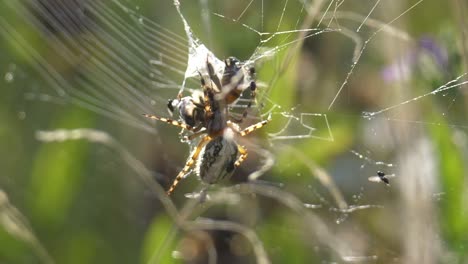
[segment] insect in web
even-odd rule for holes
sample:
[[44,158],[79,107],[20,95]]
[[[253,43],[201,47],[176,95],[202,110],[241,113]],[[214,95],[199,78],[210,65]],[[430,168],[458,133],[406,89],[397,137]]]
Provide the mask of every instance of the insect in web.
[[[215,100],[220,102],[225,106],[235,103],[240,97],[244,90],[249,88],[250,92],[250,99],[248,104],[241,116],[241,118],[234,118],[233,116],[229,116],[231,120],[237,123],[241,123],[248,113],[256,96],[256,90],[257,86],[255,80],[255,67],[244,67],[236,57],[230,57],[224,60],[225,65],[223,73],[221,78],[218,77],[212,65],[207,58],[206,67],[211,84],[211,88],[215,91]],[[191,96],[183,97],[180,95],[175,99],[168,100],[168,108],[171,113],[177,108],[181,117],[185,123],[194,126],[196,121],[201,120],[202,111],[203,105],[203,93],[199,92],[194,92]]]
[[[235,141],[235,136],[243,137],[266,125],[270,119],[258,122],[242,130],[237,124],[243,120],[230,120],[228,106],[237,100],[245,87],[243,80],[244,76],[238,74],[241,70],[237,59],[230,57],[225,62],[225,69],[221,79],[215,74],[212,64],[207,60],[206,65],[208,73],[208,83],[200,73],[202,93],[196,91],[190,96],[184,97],[180,96],[176,99],[169,101],[168,107],[172,112],[177,106],[182,121],[178,121],[153,115],[144,114],[145,117],[161,121],[187,130],[193,133],[185,138],[191,141],[203,135],[183,168],[176,177],[166,194],[170,195],[183,177],[189,173],[194,166],[197,174],[204,183],[214,184],[227,179],[233,174],[235,168],[239,166],[246,158],[248,154],[247,150]],[[252,80],[248,86],[253,94],[257,85]],[[249,70],[250,74],[254,75],[254,70]]]

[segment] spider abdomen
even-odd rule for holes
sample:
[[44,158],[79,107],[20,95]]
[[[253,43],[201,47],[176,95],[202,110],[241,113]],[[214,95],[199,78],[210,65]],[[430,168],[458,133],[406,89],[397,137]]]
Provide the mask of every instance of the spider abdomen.
[[209,142],[204,148],[198,160],[197,168],[197,172],[202,181],[209,184],[214,184],[229,178],[235,170],[235,164],[239,151],[236,142],[223,136],[218,136]]

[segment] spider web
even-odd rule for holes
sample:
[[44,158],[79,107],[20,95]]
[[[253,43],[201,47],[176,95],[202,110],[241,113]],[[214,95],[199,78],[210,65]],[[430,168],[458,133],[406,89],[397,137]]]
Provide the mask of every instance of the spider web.
[[[141,115],[146,113],[170,117],[167,111],[167,100],[200,89],[199,73],[206,74],[206,59],[213,63],[216,72],[222,72],[224,65],[223,59],[233,55],[239,58],[246,67],[256,67],[257,95],[251,108],[252,99],[247,91],[231,108],[234,117],[240,118],[246,109],[248,114],[243,126],[271,117],[272,121],[266,129],[264,144],[254,138],[245,142],[252,155],[245,166],[251,170],[242,171],[251,180],[259,180],[266,176],[264,184],[228,189],[223,193],[213,192],[204,206],[208,208],[217,204],[234,204],[241,208],[246,200],[241,194],[247,190],[271,198],[314,223],[317,227],[308,229],[317,239],[309,239],[320,251],[315,255],[324,259],[355,262],[411,258],[384,246],[368,246],[379,239],[377,234],[360,228],[359,216],[392,215],[392,204],[385,200],[395,194],[393,190],[380,183],[368,182],[380,170],[390,177],[391,187],[399,186],[404,194],[402,200],[407,206],[399,213],[409,218],[413,209],[430,218],[434,210],[433,199],[428,201],[429,208],[411,207],[417,182],[423,182],[423,196],[431,197],[442,193],[435,182],[423,177],[434,178],[435,165],[422,167],[424,173],[412,170],[409,163],[435,159],[421,127],[450,127],[463,132],[468,125],[457,113],[464,103],[460,96],[468,80],[466,73],[446,70],[444,66],[449,57],[441,47],[427,39],[419,40],[402,30],[405,21],[426,4],[421,0],[404,4],[386,0],[360,2],[291,0],[271,1],[256,0],[240,1],[145,1],[134,2],[115,0],[109,2],[93,1],[74,2],[36,1],[7,1],[4,6],[14,19],[6,16],[0,17],[0,34],[14,49],[20,59],[11,60],[4,75],[5,82],[18,88],[17,93],[26,99],[17,111],[18,118],[25,121],[35,116],[33,107],[38,101],[59,107],[75,105],[105,117],[152,134],[160,144],[169,134],[163,124],[155,124]],[[130,168],[134,169],[146,186],[156,186],[149,173],[138,160],[130,157],[129,151],[136,152],[129,144],[121,145],[107,134],[119,137],[111,128],[105,128],[109,134],[91,130],[78,130],[37,132],[39,141],[50,142],[84,139],[106,145],[116,150]],[[251,243],[258,262],[268,264],[268,242],[253,234],[254,227],[238,227],[235,221],[217,222],[211,219],[189,220],[163,197],[157,187],[149,187],[173,219],[184,218],[193,229],[226,230],[243,234]],[[174,168],[168,173],[153,169],[158,180],[178,171],[184,160],[178,165],[171,159],[177,154],[168,149],[162,160]],[[440,120],[416,112],[433,102]],[[160,248],[152,248],[148,263],[154,263],[171,243],[167,242]],[[344,120],[355,120],[361,132],[351,133]],[[338,156],[326,169],[317,157],[325,157]],[[414,250],[415,235],[409,232],[406,249]],[[415,144],[413,150],[395,150],[395,144]],[[205,210],[195,207],[193,198],[184,204],[188,211]],[[433,241],[438,232],[426,232],[427,241]],[[408,88],[417,81],[423,89],[415,90]],[[407,139],[398,139],[400,133],[410,134]],[[367,82],[372,84],[368,90],[360,89]],[[421,229],[416,220],[412,226],[416,231]],[[291,232],[308,228],[301,225]],[[184,251],[173,255],[184,258]],[[349,241],[359,239],[352,247]],[[282,193],[268,196],[276,190]],[[392,50],[392,43],[400,47]],[[379,70],[369,70],[370,65]],[[279,179],[273,175],[286,176]]]

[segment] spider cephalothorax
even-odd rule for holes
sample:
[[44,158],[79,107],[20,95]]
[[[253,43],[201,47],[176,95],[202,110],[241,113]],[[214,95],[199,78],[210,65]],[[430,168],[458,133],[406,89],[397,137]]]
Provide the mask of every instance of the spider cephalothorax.
[[[178,109],[182,122],[156,116],[144,114],[146,117],[165,122],[182,128],[192,132],[186,139],[193,140],[198,137],[203,135],[191,155],[183,169],[176,177],[172,185],[166,193],[171,194],[180,180],[196,165],[196,171],[201,180],[208,184],[214,184],[230,177],[236,168],[244,161],[247,156],[247,150],[235,142],[235,136],[245,136],[267,124],[269,120],[262,121],[250,126],[243,130],[240,130],[239,126],[229,120],[228,106],[232,102],[224,97],[219,97],[223,92],[227,85],[231,85],[234,78],[239,78],[240,65],[236,58],[230,57],[225,62],[225,66],[223,78],[219,79],[215,72],[211,63],[207,61],[208,76],[207,80],[201,75],[201,84],[203,93],[196,92],[187,97],[178,96],[178,98],[169,102],[168,107],[172,112],[176,108]],[[234,80],[235,85],[230,86],[225,95],[231,95],[237,98],[241,95],[233,91],[237,89],[241,89],[241,78],[238,83]]]

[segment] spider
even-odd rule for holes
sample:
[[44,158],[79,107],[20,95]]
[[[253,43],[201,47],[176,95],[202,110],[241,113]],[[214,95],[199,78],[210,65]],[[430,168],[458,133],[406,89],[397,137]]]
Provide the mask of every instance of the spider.
[[[237,124],[227,119],[229,115],[227,106],[237,100],[245,87],[241,87],[243,76],[239,77],[238,73],[241,69],[237,59],[231,57],[225,60],[225,69],[221,81],[215,73],[212,64],[207,60],[209,83],[206,83],[205,78],[200,74],[202,93],[196,91],[190,96],[184,97],[178,96],[178,99],[168,101],[168,107],[172,112],[177,106],[182,122],[149,114],[144,114],[145,117],[164,122],[193,132],[186,140],[192,140],[203,135],[183,168],[176,177],[166,194],[170,195],[173,191],[184,176],[189,173],[194,165],[196,173],[204,183],[213,184],[229,178],[237,167],[246,159],[248,153],[244,146],[239,145],[234,139],[235,135],[243,137],[266,125],[270,119],[259,122],[241,130]],[[253,94],[255,90],[255,83],[253,80],[249,86]],[[253,74],[254,70],[248,70]],[[224,93],[226,96],[218,96]]]
[[[207,59],[206,66],[210,80],[212,89],[215,89],[215,100],[222,101],[224,105],[228,105],[232,104],[238,100],[242,93],[246,88],[250,88],[250,100],[240,119],[235,119],[231,117],[236,123],[241,123],[243,119],[247,116],[248,112],[256,95],[256,82],[254,81],[255,73],[255,67],[249,67],[246,71],[238,59],[234,57],[230,57],[224,60],[225,66],[221,80],[217,75],[211,63]],[[167,107],[172,115],[176,107],[178,109],[181,117],[185,123],[194,126],[202,119],[203,101],[203,93],[199,92],[194,92],[191,96],[183,97],[179,94],[176,99],[169,100]],[[204,78],[200,76],[202,80]],[[247,81],[248,85],[245,84]]]

